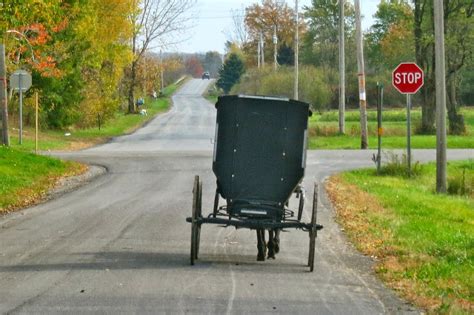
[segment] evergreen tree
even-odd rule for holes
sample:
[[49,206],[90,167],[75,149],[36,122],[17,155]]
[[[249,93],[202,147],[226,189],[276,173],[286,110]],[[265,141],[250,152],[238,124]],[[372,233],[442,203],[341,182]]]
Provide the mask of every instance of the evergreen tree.
[[241,75],[245,72],[244,63],[240,57],[236,53],[231,53],[223,65],[219,72],[219,78],[216,84],[219,88],[222,88],[225,94],[228,94],[231,89],[235,84],[239,82]]

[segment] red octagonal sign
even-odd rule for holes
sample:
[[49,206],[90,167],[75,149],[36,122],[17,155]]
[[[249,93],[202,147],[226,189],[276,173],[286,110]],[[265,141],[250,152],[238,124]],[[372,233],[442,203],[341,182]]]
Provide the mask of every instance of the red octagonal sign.
[[404,94],[414,94],[423,86],[424,82],[424,74],[422,69],[415,63],[401,63],[392,73],[392,85],[400,92]]

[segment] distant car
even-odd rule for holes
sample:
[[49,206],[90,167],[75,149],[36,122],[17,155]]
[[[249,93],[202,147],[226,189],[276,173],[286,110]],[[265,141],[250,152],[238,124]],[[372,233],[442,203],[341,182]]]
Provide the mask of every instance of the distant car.
[[205,80],[203,79],[208,79],[209,80],[210,79],[210,75],[209,72],[204,72],[202,75],[202,79]]

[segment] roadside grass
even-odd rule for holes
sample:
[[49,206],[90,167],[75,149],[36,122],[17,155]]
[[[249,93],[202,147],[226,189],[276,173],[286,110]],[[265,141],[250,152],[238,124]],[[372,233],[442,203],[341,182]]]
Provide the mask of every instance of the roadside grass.
[[[333,111],[325,112],[321,114],[314,113],[309,122],[309,135],[310,133],[309,146],[310,149],[360,149],[360,134],[359,111],[353,110],[346,112],[345,135],[340,135],[338,129],[338,111]],[[386,149],[402,148],[406,148],[406,111],[403,109],[390,109],[383,112],[383,125],[382,147]],[[474,108],[463,108],[461,111],[465,118],[466,128],[466,134],[458,136],[450,135],[447,136],[447,142],[448,148],[474,148]],[[411,111],[412,123],[411,142],[412,148],[427,149],[436,147],[436,135],[415,135],[415,129],[421,120],[421,109],[415,109]],[[377,147],[377,122],[375,110],[368,110],[368,136],[369,148],[373,149]]]
[[78,163],[54,159],[49,157],[36,155],[3,146],[0,146],[0,214],[8,212],[17,208],[28,206],[34,204],[40,200],[51,187],[53,187],[60,178],[82,173],[88,168]]
[[[376,271],[383,280],[407,299],[430,312],[441,313],[473,313],[474,307],[474,160],[448,162],[449,187],[459,187],[464,185],[464,195],[439,195],[434,192],[435,188],[436,168],[434,163],[422,165],[418,176],[410,178],[403,176],[376,176],[374,169],[354,170],[330,178],[326,185],[327,191],[337,214],[337,219],[343,226],[348,236],[362,252],[373,257],[376,261]],[[459,193],[460,189],[451,189]]]
[[[149,99],[143,107],[147,110],[147,116],[136,114],[117,113],[115,117],[109,120],[99,128],[95,127],[83,129],[53,130],[41,130],[39,136],[39,151],[60,150],[74,150],[86,148],[95,145],[103,143],[114,137],[133,132],[134,131],[152,119],[159,113],[169,110],[171,103],[170,97],[176,90],[179,86],[174,84],[164,88],[163,96],[155,100]],[[18,130],[14,129],[10,132],[11,140],[11,146],[16,149],[29,152],[34,151],[35,147],[35,142],[34,138],[35,134],[34,128],[25,126],[23,136],[23,145],[18,145]]]

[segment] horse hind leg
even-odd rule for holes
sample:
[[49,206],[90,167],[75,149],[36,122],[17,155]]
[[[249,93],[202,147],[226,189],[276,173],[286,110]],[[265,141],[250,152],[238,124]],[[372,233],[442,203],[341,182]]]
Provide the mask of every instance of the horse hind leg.
[[274,230],[270,229],[269,232],[268,252],[268,258],[275,259],[275,255],[276,253],[275,249],[274,234]]
[[280,249],[280,229],[275,229],[275,233],[274,235],[273,242],[274,250],[275,254],[279,253]]
[[266,249],[265,234],[265,230],[263,229],[258,229],[256,230],[257,234],[257,248],[258,250],[257,261],[265,261]]

